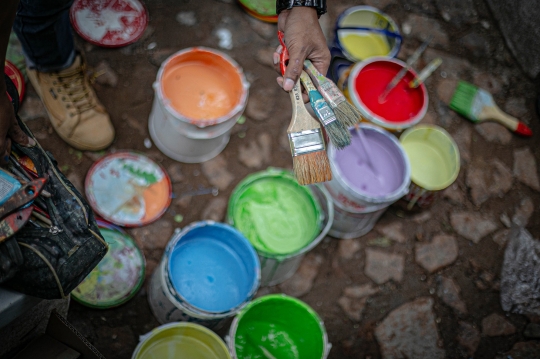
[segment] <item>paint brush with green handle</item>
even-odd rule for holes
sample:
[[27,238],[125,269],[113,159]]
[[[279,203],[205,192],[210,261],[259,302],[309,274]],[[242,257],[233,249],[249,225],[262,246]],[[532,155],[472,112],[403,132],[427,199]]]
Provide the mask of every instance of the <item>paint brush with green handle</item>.
[[351,136],[346,126],[338,121],[333,110],[331,109],[310,79],[309,75],[303,70],[300,79],[309,96],[311,106],[325,130],[334,146],[338,149],[342,149],[351,144]]

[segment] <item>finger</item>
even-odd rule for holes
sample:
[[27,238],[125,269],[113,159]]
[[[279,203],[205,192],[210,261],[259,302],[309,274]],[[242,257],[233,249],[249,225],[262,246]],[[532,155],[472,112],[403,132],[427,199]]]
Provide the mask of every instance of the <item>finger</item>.
[[326,75],[331,61],[331,56],[328,48],[324,47],[325,48],[318,49],[314,51],[306,57],[313,63],[315,67],[321,74]]
[[283,89],[288,92],[292,90],[295,84],[298,80],[300,75],[303,68],[303,61],[305,60],[305,56],[301,56],[300,54],[294,54],[294,55],[290,53],[290,57],[289,62],[286,68],[284,76],[285,80],[283,84]]
[[36,142],[31,138],[26,135],[19,126],[17,122],[15,120],[10,127],[9,131],[8,132],[8,136],[15,142],[26,147],[31,147],[36,145]]
[[281,75],[282,75],[281,72],[279,64],[280,60],[280,56],[283,48],[281,47],[283,46],[279,45],[273,54],[273,64],[275,71]]

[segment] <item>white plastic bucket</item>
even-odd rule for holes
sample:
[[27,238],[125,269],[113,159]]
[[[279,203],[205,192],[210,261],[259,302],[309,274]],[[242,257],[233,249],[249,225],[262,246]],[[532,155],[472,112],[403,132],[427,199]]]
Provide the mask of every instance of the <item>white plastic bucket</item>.
[[358,212],[352,211],[342,208],[340,202],[334,201],[334,219],[332,227],[328,234],[334,237],[342,239],[349,239],[361,237],[371,231],[380,217],[386,211],[387,207],[373,210],[368,209]]
[[[225,147],[229,141],[231,129],[242,114],[247,103],[249,85],[240,66],[230,57],[219,51],[203,47],[195,47],[182,50],[172,55],[163,63],[158,72],[156,80],[153,86],[155,94],[152,111],[149,117],[149,129],[152,139],[158,148],[167,156],[177,161],[189,163],[198,163],[206,161],[218,155]],[[212,59],[212,66],[219,68],[220,72],[232,78],[237,84],[237,101],[232,110],[225,115],[216,118],[200,119],[190,118],[180,113],[173,107],[171,100],[167,98],[162,83],[163,77],[167,69],[184,62],[197,61],[198,57],[205,60]]]

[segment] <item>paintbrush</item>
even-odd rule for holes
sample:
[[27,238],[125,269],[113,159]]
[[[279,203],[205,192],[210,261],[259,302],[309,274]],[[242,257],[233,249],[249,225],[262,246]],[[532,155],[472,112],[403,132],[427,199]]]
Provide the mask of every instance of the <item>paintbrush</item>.
[[412,88],[416,88],[420,86],[443,62],[441,58],[436,58],[429,63],[420,73],[417,77],[409,82],[409,87]]
[[308,74],[303,70],[300,78],[302,83],[308,94],[311,106],[325,130],[334,146],[338,149],[342,149],[351,144],[351,136],[349,131],[342,123],[338,121],[333,110],[329,106],[313,84]]
[[360,121],[361,114],[357,108],[348,102],[345,97],[334,83],[319,72],[311,62],[310,60],[304,60],[304,68],[306,72],[310,77],[317,89],[324,98],[330,107],[335,113],[337,120],[341,122],[346,128],[353,126]]
[[515,118],[503,112],[495,103],[491,94],[484,90],[464,81],[459,81],[458,85],[451,100],[450,108],[457,112],[474,123],[486,121],[494,121],[503,125],[512,131],[522,136],[528,137],[532,136],[532,132],[530,128],[522,122]]
[[406,63],[406,66],[401,69],[388,84],[383,92],[379,95],[378,100],[379,103],[384,103],[389,93],[396,87],[403,77],[404,77],[411,67],[418,59],[427,47],[429,43],[433,37],[431,34],[421,45],[409,58]]

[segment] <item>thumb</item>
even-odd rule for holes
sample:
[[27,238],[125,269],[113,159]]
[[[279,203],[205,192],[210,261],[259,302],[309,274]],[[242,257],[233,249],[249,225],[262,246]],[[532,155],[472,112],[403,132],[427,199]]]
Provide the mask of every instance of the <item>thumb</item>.
[[27,147],[31,147],[35,145],[36,143],[33,139],[27,136],[21,129],[16,121],[13,121],[8,131],[8,137],[9,137],[15,142],[19,144]]
[[285,71],[284,78],[283,89],[288,92],[291,91],[298,80],[303,69],[303,63],[306,57],[307,56],[299,51],[295,51],[295,48],[289,48],[289,61]]

